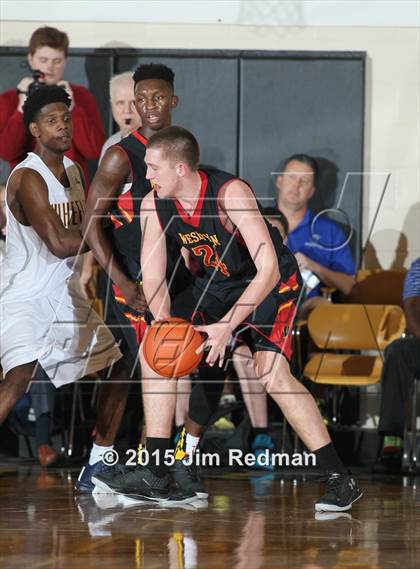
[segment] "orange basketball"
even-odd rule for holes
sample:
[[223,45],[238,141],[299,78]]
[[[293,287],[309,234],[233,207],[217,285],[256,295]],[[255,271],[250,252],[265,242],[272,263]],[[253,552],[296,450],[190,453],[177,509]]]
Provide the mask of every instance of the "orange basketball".
[[143,345],[143,352],[148,365],[158,374],[168,378],[175,378],[187,375],[197,367],[201,360],[202,354],[197,354],[196,350],[203,342],[203,338],[201,334],[194,329],[190,322],[180,318],[174,317],[173,317],[154,323],[147,332]]

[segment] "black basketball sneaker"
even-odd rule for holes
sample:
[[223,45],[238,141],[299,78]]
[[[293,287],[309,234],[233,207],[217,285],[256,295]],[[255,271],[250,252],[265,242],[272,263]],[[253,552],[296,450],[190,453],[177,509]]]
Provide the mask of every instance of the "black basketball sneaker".
[[172,471],[174,479],[178,487],[185,492],[194,492],[198,499],[208,499],[208,493],[199,476],[198,467],[193,460],[191,463],[180,460],[176,460]]
[[142,500],[161,503],[168,502],[187,503],[197,499],[196,493],[191,491],[189,492],[179,488],[173,488],[171,485],[171,477],[169,473],[162,477],[158,477],[153,471],[144,466],[127,469],[119,474],[106,473],[97,475],[92,477],[92,481],[100,490],[112,493],[123,494],[132,498]]
[[194,493],[200,499],[207,499],[208,493],[205,488],[200,479],[198,466],[196,461],[197,457],[195,453],[191,456],[187,455],[186,450],[186,440],[187,434],[185,428],[183,428],[175,449],[175,463],[171,470],[175,481],[178,488],[187,493]]
[[358,486],[355,480],[350,474],[331,473],[326,484],[326,492],[321,498],[316,501],[315,506],[315,511],[332,511],[339,512],[349,510],[354,502],[363,496],[363,492]]

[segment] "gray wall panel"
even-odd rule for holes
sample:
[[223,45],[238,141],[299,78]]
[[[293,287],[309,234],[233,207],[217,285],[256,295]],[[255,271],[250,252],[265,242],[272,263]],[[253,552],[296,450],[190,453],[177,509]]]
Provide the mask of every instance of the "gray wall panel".
[[[321,167],[319,190],[313,200],[312,206],[317,210],[335,206],[348,172],[362,172],[364,70],[363,59],[295,59],[265,60],[249,58],[241,61],[240,141],[239,164],[239,174],[250,182],[258,195],[264,198],[275,195],[274,177],[271,173],[279,170],[283,160],[292,154],[304,152],[320,159]],[[356,230],[356,239],[353,245],[357,258],[360,244],[360,216],[362,192],[362,181],[360,176],[351,176],[347,181],[341,205],[349,216]]]

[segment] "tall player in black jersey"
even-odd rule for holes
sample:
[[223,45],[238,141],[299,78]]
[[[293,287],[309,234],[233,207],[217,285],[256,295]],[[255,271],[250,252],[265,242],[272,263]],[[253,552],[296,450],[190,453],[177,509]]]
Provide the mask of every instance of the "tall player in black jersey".
[[[177,98],[173,92],[173,72],[165,66],[152,64],[140,66],[133,75],[134,84],[135,106],[142,120],[142,127],[108,149],[102,160],[91,186],[86,206],[85,222],[82,229],[96,259],[105,270],[114,284],[113,290],[115,303],[114,307],[120,315],[122,326],[140,321],[145,308],[144,294],[138,280],[140,271],[140,228],[139,217],[141,200],[151,189],[150,182],[145,178],[146,170],[144,158],[148,136],[171,124],[171,111],[177,104]],[[112,222],[112,229],[108,232],[102,221],[109,216]],[[137,336],[141,336],[141,329],[137,329]]]
[[[242,338],[253,353],[257,375],[306,446],[316,455],[318,463],[329,472],[326,494],[315,503],[316,510],[344,511],[351,508],[353,502],[362,496],[361,491],[338,457],[314,400],[304,386],[291,375],[287,358],[288,343],[293,316],[291,311],[285,319],[281,310],[289,298],[291,304],[298,293],[296,285],[300,280],[294,258],[285,246],[277,242],[275,247],[269,226],[262,217],[252,190],[245,182],[218,170],[198,170],[199,146],[193,135],[181,127],[168,127],[150,138],[146,152],[147,178],[153,182],[154,190],[143,199],[141,210],[142,236],[141,260],[144,292],[150,311],[155,319],[164,319],[171,315],[193,317],[197,313],[206,323],[196,327],[208,337],[204,345],[209,350],[205,361],[211,366],[223,364],[226,348],[232,336]],[[165,240],[169,235],[200,261],[201,274],[189,288],[171,302],[166,281],[167,253]],[[148,377],[149,389],[160,390],[165,382],[142,361],[142,372]],[[150,416],[159,411],[146,401],[146,424]]]

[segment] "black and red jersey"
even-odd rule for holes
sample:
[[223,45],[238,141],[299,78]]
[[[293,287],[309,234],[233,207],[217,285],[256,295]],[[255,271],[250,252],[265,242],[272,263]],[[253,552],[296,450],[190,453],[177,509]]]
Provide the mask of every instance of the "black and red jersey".
[[[200,264],[200,269],[196,277],[196,284],[199,288],[212,290],[213,294],[231,288],[242,287],[255,277],[256,267],[238,228],[231,232],[225,226],[225,216],[221,215],[219,193],[225,185],[237,178],[233,175],[213,168],[204,168],[199,170],[201,181],[200,193],[195,210],[191,216],[187,215],[177,199],[160,199],[155,191],[154,197],[157,213],[162,227],[166,234],[176,240],[179,246],[185,247]],[[291,270],[295,270],[295,263],[290,253],[283,244],[278,230],[273,228],[266,222],[276,250],[280,264],[280,272],[288,274]]]

